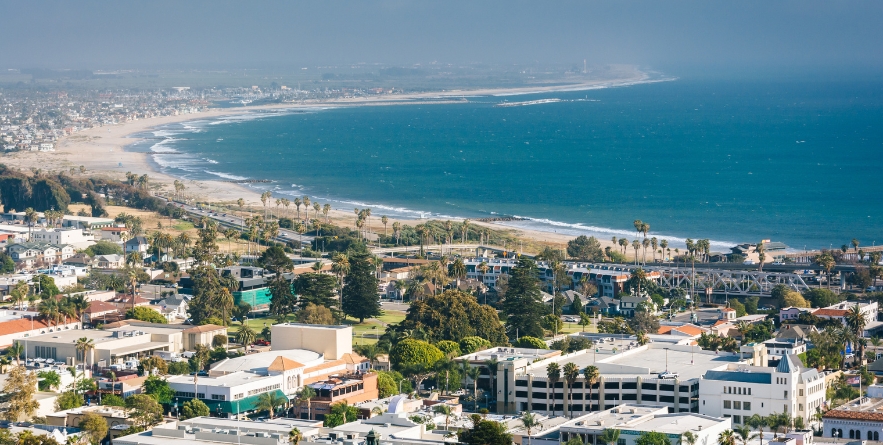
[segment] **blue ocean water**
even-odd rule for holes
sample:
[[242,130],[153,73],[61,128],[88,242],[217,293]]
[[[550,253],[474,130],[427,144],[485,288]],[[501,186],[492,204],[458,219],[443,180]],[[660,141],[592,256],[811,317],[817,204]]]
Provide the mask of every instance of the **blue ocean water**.
[[[170,174],[192,179],[249,178],[274,180],[266,186],[278,194],[307,195],[338,208],[373,207],[375,215],[473,218],[509,215],[531,218],[513,225],[571,234],[590,233],[607,239],[614,235],[635,237],[631,222],[637,218],[651,224],[651,235],[677,243],[685,238],[710,238],[716,247],[768,239],[784,242],[795,249],[837,247],[857,237],[864,246],[883,241],[883,217],[879,201],[883,195],[883,81],[723,81],[683,80],[580,92],[519,96],[470,98],[468,103],[339,108],[256,113],[170,125],[147,134],[148,140],[135,149],[152,150],[157,167]],[[532,101],[550,97],[560,102],[510,107],[494,106],[502,102]]]

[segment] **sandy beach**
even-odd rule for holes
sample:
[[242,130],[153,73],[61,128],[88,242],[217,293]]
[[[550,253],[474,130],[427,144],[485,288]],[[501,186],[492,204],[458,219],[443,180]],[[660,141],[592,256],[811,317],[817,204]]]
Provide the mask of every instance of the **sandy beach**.
[[[155,170],[149,161],[149,153],[126,151],[125,147],[138,141],[131,136],[164,125],[192,120],[212,118],[257,111],[280,109],[350,106],[377,106],[452,103],[471,96],[499,96],[545,92],[590,90],[598,88],[627,85],[649,81],[646,74],[636,71],[628,78],[559,85],[501,89],[459,90],[331,100],[209,110],[197,113],[137,120],[114,125],[91,128],[61,139],[56,143],[56,152],[18,152],[7,154],[2,161],[6,165],[24,169],[37,168],[49,171],[64,171],[85,166],[87,176],[112,178],[124,180],[126,172],[149,175],[152,190],[158,192],[173,192],[176,178]],[[187,194],[200,201],[231,204],[242,197],[250,207],[261,207],[260,193],[242,185],[223,181],[183,180]],[[548,232],[512,228],[493,223],[473,222],[498,230],[508,230],[512,235],[531,239],[536,243],[563,247],[572,236]],[[353,218],[352,209],[333,209],[330,217],[339,224],[350,225]],[[379,222],[380,214],[375,212],[377,221],[373,231],[383,233]],[[413,225],[420,221],[399,219],[404,224]],[[601,239],[602,246],[612,245],[611,241]],[[389,227],[396,220],[390,219]]]

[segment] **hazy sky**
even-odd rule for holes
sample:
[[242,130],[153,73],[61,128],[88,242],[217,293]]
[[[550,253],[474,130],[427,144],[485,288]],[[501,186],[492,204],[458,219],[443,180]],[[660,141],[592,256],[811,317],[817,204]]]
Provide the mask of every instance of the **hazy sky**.
[[402,65],[427,62],[558,63],[628,63],[654,68],[811,67],[828,68],[839,65],[880,68],[883,64],[883,1],[774,1],[512,1],[344,1],[322,2],[282,1],[24,1],[0,0],[3,22],[0,26],[0,68],[50,67],[54,68],[239,67],[286,66],[378,62]]

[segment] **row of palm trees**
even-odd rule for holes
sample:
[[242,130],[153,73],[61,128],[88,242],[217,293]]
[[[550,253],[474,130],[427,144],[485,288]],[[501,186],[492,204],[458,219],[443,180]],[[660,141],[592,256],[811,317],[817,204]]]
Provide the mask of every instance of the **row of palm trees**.
[[555,412],[555,386],[563,378],[568,391],[567,397],[569,412],[565,415],[573,416],[572,391],[573,385],[582,373],[585,383],[589,390],[589,403],[587,411],[591,411],[593,385],[597,382],[600,377],[600,373],[598,368],[594,366],[589,366],[580,371],[577,365],[571,362],[566,363],[562,369],[556,361],[548,364],[546,369],[548,382],[548,387],[551,388],[551,409],[553,417]]

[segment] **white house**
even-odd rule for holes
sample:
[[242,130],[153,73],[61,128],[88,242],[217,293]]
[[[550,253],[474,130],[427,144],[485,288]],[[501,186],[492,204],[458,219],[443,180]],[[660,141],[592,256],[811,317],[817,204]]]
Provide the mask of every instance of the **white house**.
[[149,243],[146,237],[141,236],[137,236],[129,240],[125,244],[125,253],[128,254],[134,252],[142,253],[143,258],[147,256],[146,254],[150,247]]
[[41,243],[53,244],[57,245],[68,244],[78,248],[84,248],[94,244],[94,236],[85,234],[82,229],[70,228],[63,228],[59,229],[51,228],[46,228],[33,231],[31,235],[31,241]]
[[29,242],[9,245],[7,249],[10,255],[20,268],[32,268],[40,264],[45,265],[59,264],[66,259],[74,255],[74,247],[66,244],[60,245],[41,243],[33,243]]
[[719,434],[732,427],[731,419],[714,417],[695,413],[668,413],[667,408],[653,405],[645,405],[629,403],[620,405],[614,408],[577,417],[559,427],[559,443],[563,444],[575,437],[583,443],[590,445],[604,444],[600,439],[606,429],[614,429],[620,432],[617,445],[633,445],[640,436],[648,432],[658,432],[666,435],[671,443],[681,443],[683,434],[689,431],[697,436],[696,444],[716,444]]

